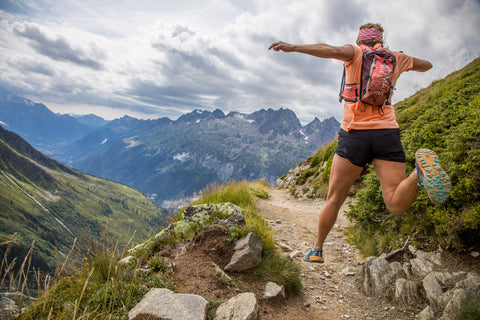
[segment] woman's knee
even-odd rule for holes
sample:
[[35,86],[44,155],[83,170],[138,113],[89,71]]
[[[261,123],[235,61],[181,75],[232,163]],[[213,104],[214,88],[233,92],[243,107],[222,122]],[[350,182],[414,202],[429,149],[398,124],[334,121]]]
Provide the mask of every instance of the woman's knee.
[[328,207],[337,214],[339,211],[344,202],[345,202],[346,196],[344,198],[342,195],[338,195],[338,194],[333,196],[327,197],[325,205],[326,206]]
[[392,213],[396,215],[400,215],[404,214],[407,210],[403,205],[397,205],[385,202],[387,209]]

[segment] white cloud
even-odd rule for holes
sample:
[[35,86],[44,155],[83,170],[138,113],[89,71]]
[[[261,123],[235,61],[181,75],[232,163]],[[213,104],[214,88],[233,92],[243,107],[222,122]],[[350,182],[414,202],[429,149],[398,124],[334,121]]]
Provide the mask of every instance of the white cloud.
[[277,0],[235,1],[231,0],[142,1],[55,1],[39,0],[34,2],[9,0],[0,3],[0,85],[54,108],[56,112],[95,112],[109,119],[124,114],[145,117],[176,116],[197,108],[230,111],[251,112],[260,108],[292,108],[303,121],[334,116],[341,120],[342,107],[337,98],[342,69],[342,62],[320,59],[296,53],[279,53],[266,50],[276,40],[298,43],[326,42],[337,46],[354,42],[359,25],[370,21],[379,22],[385,27],[387,42],[391,49],[430,60],[435,68],[426,73],[406,73],[398,81],[394,102],[404,98],[432,82],[460,68],[480,55],[480,7],[477,0],[460,0],[390,1],[387,6],[382,0],[295,1]]

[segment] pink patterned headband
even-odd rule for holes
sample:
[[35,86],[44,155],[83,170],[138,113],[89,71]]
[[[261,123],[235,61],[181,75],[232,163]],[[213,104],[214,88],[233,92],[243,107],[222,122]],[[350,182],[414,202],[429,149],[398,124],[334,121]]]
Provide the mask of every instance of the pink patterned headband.
[[377,40],[382,41],[383,39],[383,32],[380,30],[376,28],[370,27],[372,28],[368,28],[360,29],[357,39],[358,41],[371,40]]

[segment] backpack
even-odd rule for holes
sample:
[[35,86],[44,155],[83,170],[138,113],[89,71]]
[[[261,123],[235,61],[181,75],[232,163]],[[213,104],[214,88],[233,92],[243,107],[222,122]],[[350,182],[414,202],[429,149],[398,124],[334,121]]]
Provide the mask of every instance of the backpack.
[[371,48],[363,47],[362,66],[360,83],[347,84],[345,81],[346,71],[344,66],[343,74],[339,98],[340,103],[344,99],[345,101],[354,102],[360,101],[366,104],[379,107],[379,113],[384,104],[390,104],[390,99],[394,88],[392,84],[393,73],[396,65],[396,58],[394,54],[388,50],[384,49],[375,50]]

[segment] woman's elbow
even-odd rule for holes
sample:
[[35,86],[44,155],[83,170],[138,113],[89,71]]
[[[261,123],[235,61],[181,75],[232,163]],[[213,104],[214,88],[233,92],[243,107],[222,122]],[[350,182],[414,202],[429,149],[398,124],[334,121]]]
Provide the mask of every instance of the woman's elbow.
[[429,61],[416,58],[414,58],[413,63],[413,69],[414,71],[423,72],[430,70],[433,66]]

